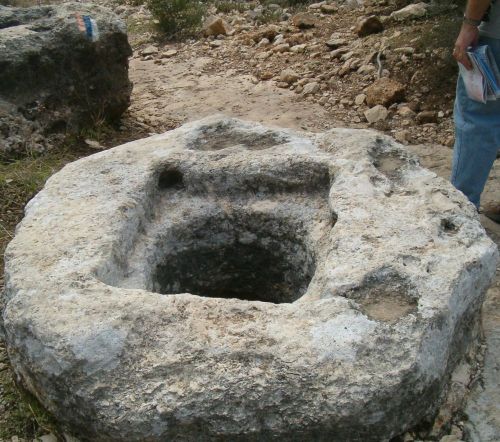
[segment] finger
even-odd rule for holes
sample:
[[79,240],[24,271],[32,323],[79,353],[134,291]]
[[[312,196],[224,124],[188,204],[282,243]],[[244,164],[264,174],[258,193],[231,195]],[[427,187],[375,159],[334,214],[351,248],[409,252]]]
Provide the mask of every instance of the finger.
[[453,54],[454,58],[466,68],[466,69],[471,70],[473,67],[468,56],[467,55],[465,51],[458,47],[455,47]]
[[466,55],[459,58],[458,61],[459,62],[468,70],[472,70],[473,68],[472,64],[469,59]]
[[469,58],[464,58],[460,63],[468,70],[472,70],[473,68],[472,64],[471,63],[468,59]]

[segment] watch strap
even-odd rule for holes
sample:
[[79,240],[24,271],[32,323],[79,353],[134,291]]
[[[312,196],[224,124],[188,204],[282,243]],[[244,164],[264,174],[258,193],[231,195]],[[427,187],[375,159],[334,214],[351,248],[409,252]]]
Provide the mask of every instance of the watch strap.
[[463,23],[464,23],[468,24],[472,26],[476,26],[476,27],[480,25],[481,24],[481,20],[477,20],[469,18],[465,15],[464,15],[463,19]]

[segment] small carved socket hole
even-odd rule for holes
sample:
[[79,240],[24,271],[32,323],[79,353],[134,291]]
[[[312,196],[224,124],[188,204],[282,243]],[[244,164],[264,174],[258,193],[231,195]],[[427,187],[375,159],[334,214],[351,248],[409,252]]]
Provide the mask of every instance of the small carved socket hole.
[[441,222],[441,227],[444,232],[449,233],[456,233],[458,230],[458,226],[452,221],[448,219],[442,219]]
[[172,169],[166,169],[162,171],[159,177],[158,183],[158,187],[163,190],[164,189],[179,189],[183,187],[183,173],[173,167]]

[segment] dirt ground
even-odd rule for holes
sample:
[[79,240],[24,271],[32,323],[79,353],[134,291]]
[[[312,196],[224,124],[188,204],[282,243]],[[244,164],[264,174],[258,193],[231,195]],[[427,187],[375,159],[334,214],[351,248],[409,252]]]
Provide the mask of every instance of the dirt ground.
[[[262,54],[267,50],[248,43],[249,35],[260,27],[243,28],[233,36],[217,40],[203,38],[190,41],[162,43],[151,30],[151,18],[142,7],[128,7],[122,12],[129,25],[134,54],[130,62],[130,77],[134,84],[131,106],[118,129],[97,131],[92,135],[106,148],[155,133],[165,132],[186,122],[217,113],[277,126],[301,130],[320,131],[335,127],[371,127],[394,136],[403,132],[408,149],[420,157],[422,164],[446,179],[449,175],[453,140],[452,109],[454,76],[448,74],[450,50],[445,48],[447,41],[432,42],[437,17],[401,26],[389,24],[383,35],[368,37],[361,42],[353,33],[351,28],[357,17],[370,13],[385,13],[388,8],[383,1],[379,6],[353,10],[347,9],[334,17],[325,15],[307,37],[300,37],[304,32],[293,29],[283,33],[290,38],[300,38],[312,47],[317,44],[322,47],[305,53],[274,53],[266,58]],[[374,72],[364,76],[354,71],[342,77],[334,73],[343,65],[339,60],[330,58],[322,46],[333,31],[349,41],[350,48],[364,61],[382,44],[394,48],[412,46],[425,57],[409,63],[396,51],[389,52],[382,65],[396,78],[408,85],[407,103],[417,103],[416,111],[429,110],[442,113],[435,123],[419,124],[402,116],[396,106],[389,110],[390,119],[370,126],[363,117],[366,104],[354,105],[355,98],[376,78]],[[0,166],[0,253],[12,236],[16,224],[22,217],[23,206],[43,184],[44,180],[70,160],[95,152],[79,139],[62,150]],[[485,358],[480,363],[485,365],[484,376],[472,388],[472,398],[467,406],[476,422],[468,424],[461,413],[448,422],[448,433],[452,425],[472,434],[473,430],[466,427],[484,420],[500,427],[496,411],[499,397],[498,380],[494,375],[500,368],[499,356],[494,347],[500,340],[500,267],[495,282],[488,293],[483,315]],[[0,340],[0,441],[16,436],[28,439],[58,430],[50,418],[16,387],[4,346]],[[303,95],[294,87],[281,87],[278,77],[285,68],[295,69],[300,77],[326,85],[315,95]],[[498,201],[500,196],[500,161],[496,161],[483,198],[484,203]],[[482,221],[487,231],[500,247],[500,226],[483,217]],[[427,33],[429,41],[422,49],[413,38],[420,33]],[[158,49],[151,57],[143,55],[144,50],[152,44]],[[176,55],[165,57],[161,55],[170,49]],[[236,13],[226,19],[238,18]]]

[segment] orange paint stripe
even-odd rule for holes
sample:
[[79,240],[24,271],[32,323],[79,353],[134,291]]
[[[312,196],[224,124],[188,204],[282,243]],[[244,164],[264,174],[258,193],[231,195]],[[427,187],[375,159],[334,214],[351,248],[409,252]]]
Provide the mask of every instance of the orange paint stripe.
[[86,30],[84,22],[81,15],[79,13],[75,13],[75,17],[77,22],[78,28],[80,32],[86,32]]

